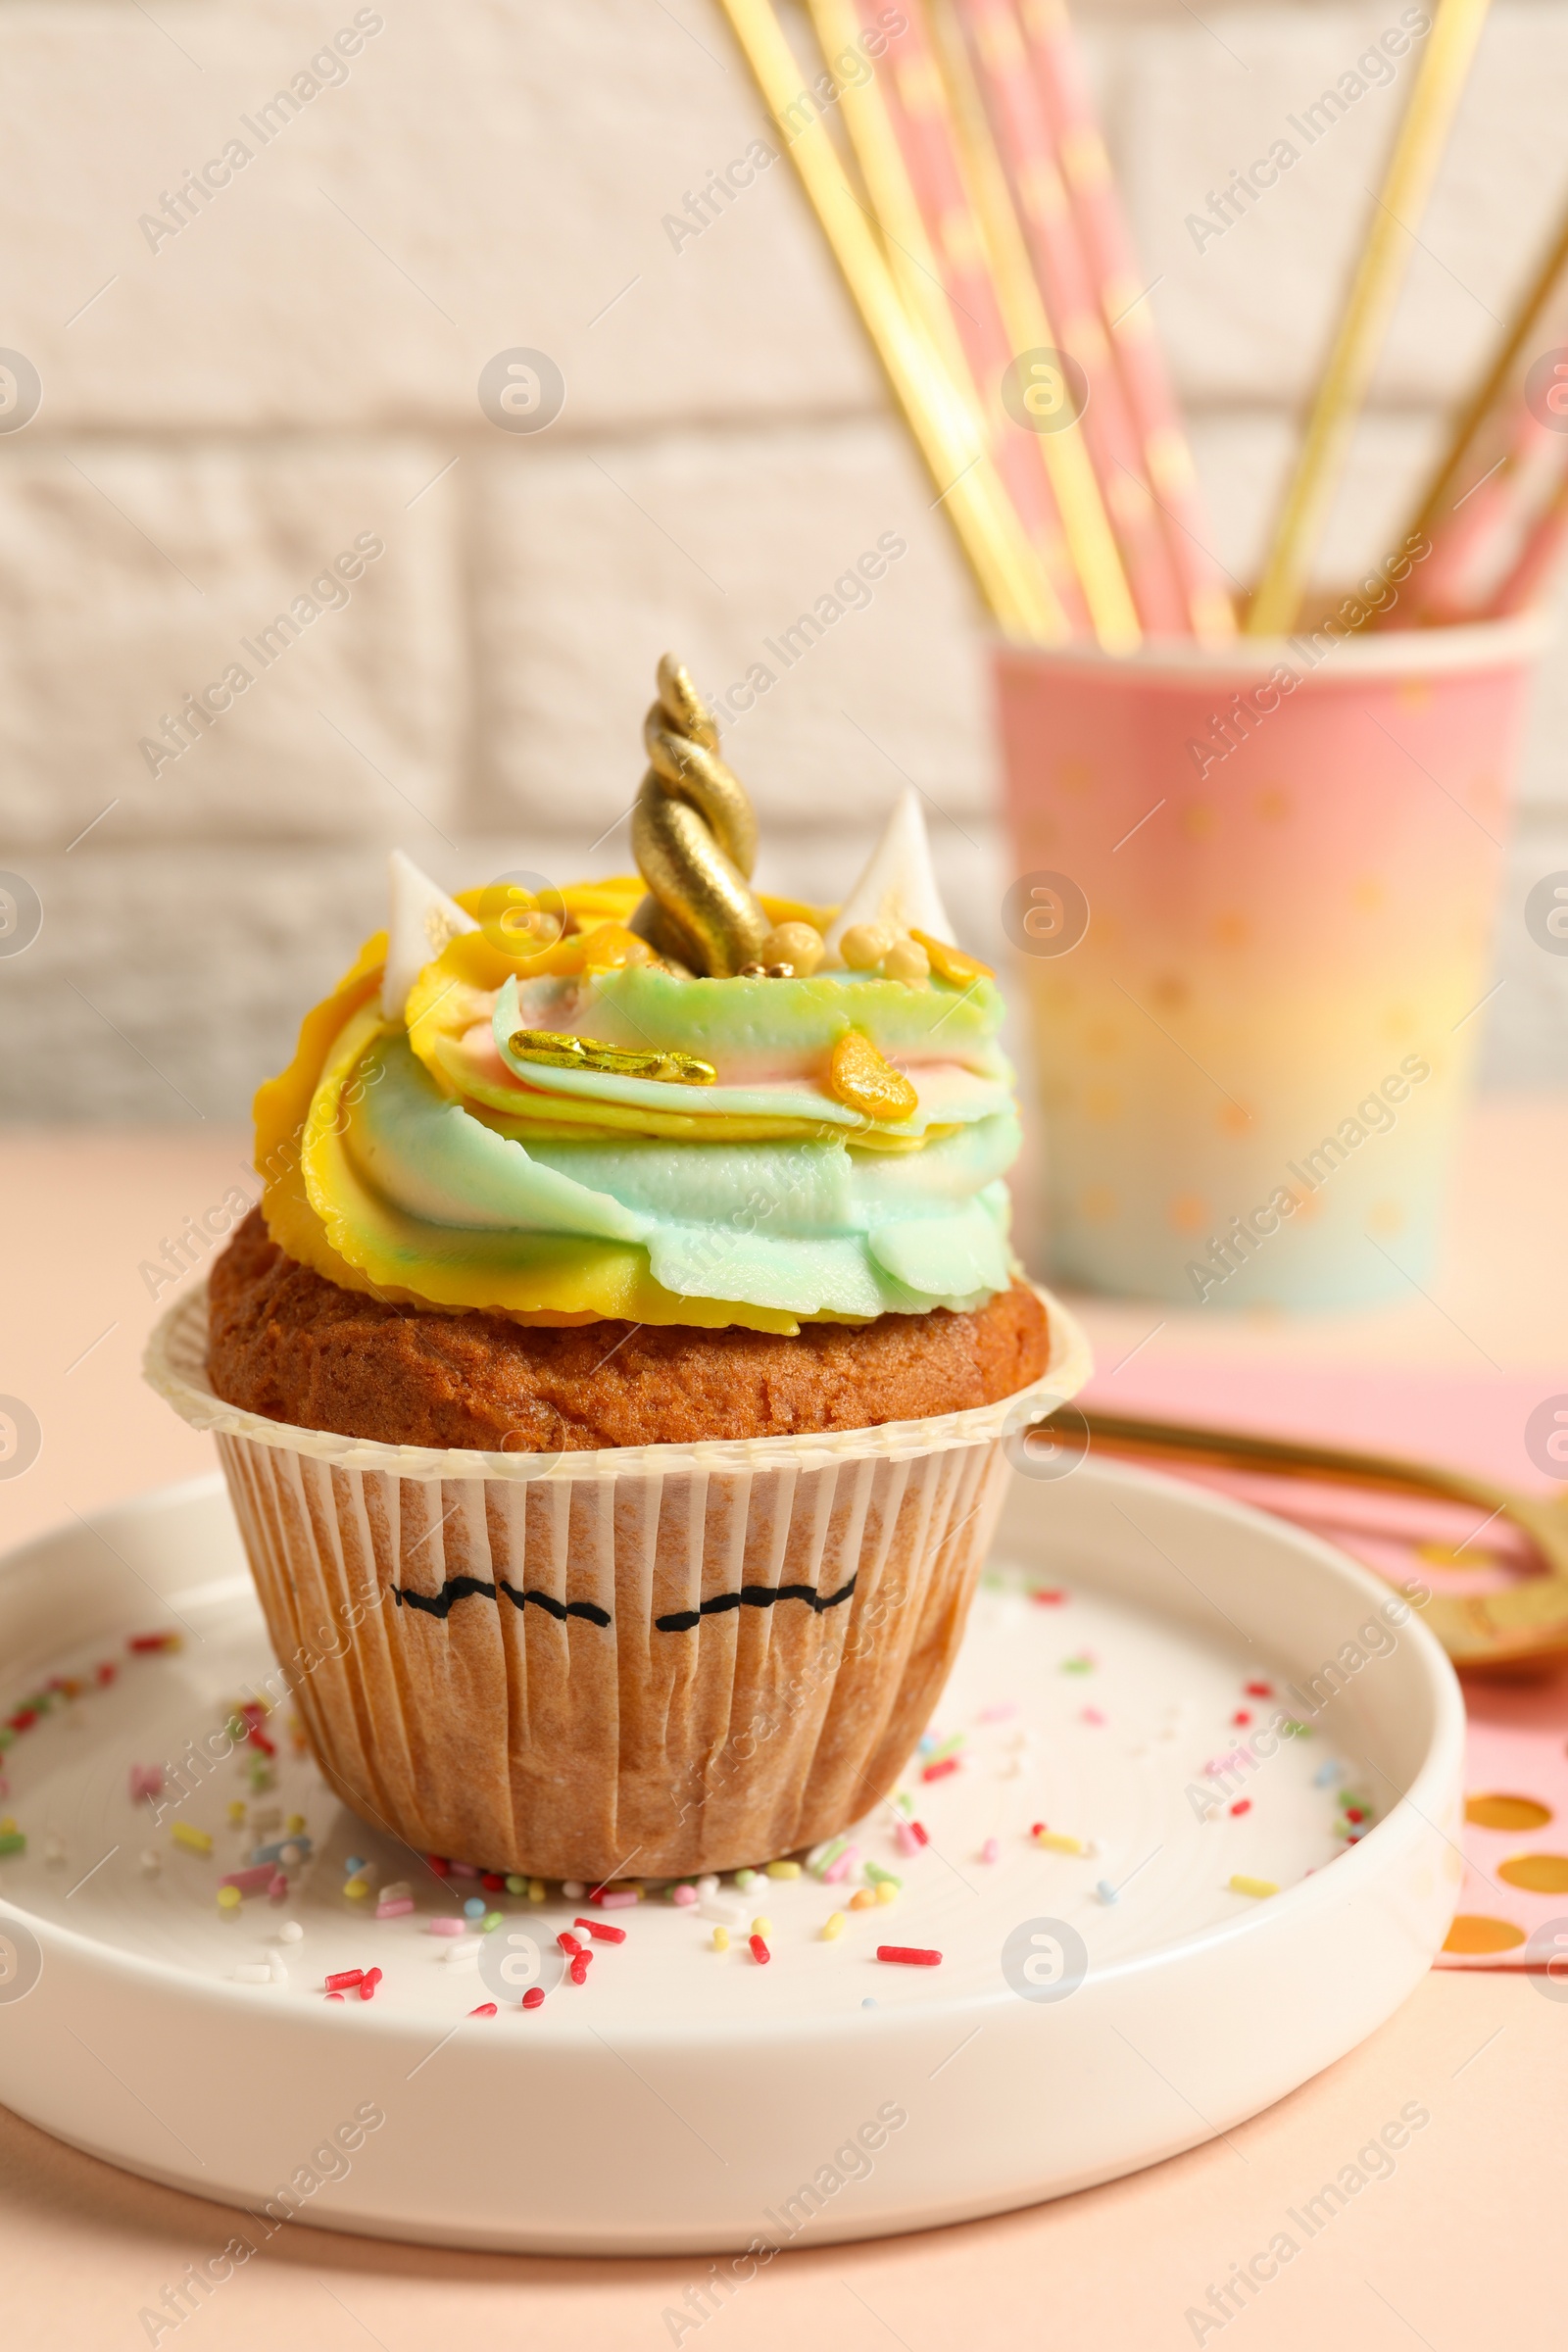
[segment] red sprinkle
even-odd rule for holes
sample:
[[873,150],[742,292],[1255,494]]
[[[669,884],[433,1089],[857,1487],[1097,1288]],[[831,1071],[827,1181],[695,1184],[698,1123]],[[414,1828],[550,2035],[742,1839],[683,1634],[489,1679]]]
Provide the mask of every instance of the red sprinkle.
[[605,1923],[579,1917],[574,1920],[574,1925],[585,1929],[595,1939],[618,1943],[626,1941],[626,1931]]
[[21,1708],[8,1719],[8,1728],[15,1732],[23,1732],[30,1728],[38,1719],[37,1710],[29,1708]]
[[767,1964],[771,1956],[767,1943],[760,1934],[753,1934],[749,1939],[749,1946],[755,1961],[761,1966]]
[[1246,1815],[1250,1809],[1251,1800],[1244,1798],[1232,1804],[1229,1810],[1232,1816]]
[[523,1993],[520,2006],[524,2009],[535,2009],[543,2003],[546,1995],[541,1987],[535,1985]]
[[1067,1601],[1068,1595],[1064,1591],[1057,1589],[1036,1589],[1032,1594],[1033,1601],[1043,1605],[1057,1605]]
[[106,1686],[114,1681],[118,1672],[118,1666],[113,1662],[105,1661],[96,1668],[94,1680],[100,1686]]
[[884,1945],[877,1947],[876,1957],[879,1961],[912,1966],[933,1967],[940,1964],[943,1956],[939,1950],[900,1946]]
[[372,1967],[362,1979],[358,1988],[361,2000],[368,2000],[372,1998],[376,1987],[382,1978],[383,1972],[379,1967]]
[[586,1983],[588,1968],[593,1954],[580,1948],[570,1962],[569,1973],[571,1982],[575,1984],[580,1985]]
[[340,1991],[329,1991],[325,1996],[327,2000],[341,2002],[344,2000],[344,1994]]
[[562,1931],[557,1937],[558,1943],[563,1950],[572,1957],[576,1956],[584,1949],[578,1938],[568,1931]]
[[1261,1698],[1273,1696],[1273,1687],[1265,1681],[1255,1680],[1244,1684],[1244,1690],[1247,1695]]
[[489,2002],[477,2006],[467,2014],[471,2017],[489,2017],[497,2014],[497,2003]]
[[922,1771],[922,1780],[928,1783],[937,1781],[956,1772],[959,1768],[959,1760],[956,1755],[925,1766]]
[[252,1725],[248,1735],[248,1743],[269,1756],[273,1756],[277,1752],[275,1743],[261,1730],[259,1725]]
[[505,1890],[505,1875],[492,1872],[488,1872],[481,1875],[480,1883],[484,1889],[492,1892]]
[[325,1983],[328,1993],[358,1986],[363,1981],[365,1972],[358,1969],[352,1969],[327,1976]]
[[1234,1712],[1231,1721],[1233,1726],[1248,1726],[1251,1720],[1250,1711],[1244,1709],[1239,1709]]
[[1365,1818],[1364,1809],[1356,1806],[1346,1807],[1346,1819],[1353,1823],[1359,1823]]
[[160,1651],[177,1644],[179,1638],[177,1634],[163,1632],[128,1637],[126,1647],[130,1652],[143,1654]]
[[446,1858],[432,1853],[425,1856],[426,1865],[437,1875],[444,1878],[450,1874],[450,1863]]
[[1031,1825],[1029,1835],[1032,1838],[1037,1838],[1046,1832],[1048,1825],[1043,1820]]
[[929,1843],[929,1833],[919,1821],[910,1819],[908,1826],[911,1834],[919,1845],[924,1846]]

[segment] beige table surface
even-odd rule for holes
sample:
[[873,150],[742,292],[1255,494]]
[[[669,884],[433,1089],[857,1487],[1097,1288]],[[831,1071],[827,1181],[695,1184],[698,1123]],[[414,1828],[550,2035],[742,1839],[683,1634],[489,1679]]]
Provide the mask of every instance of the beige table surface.
[[[1568,2296],[1564,2113],[1568,2113],[1568,2013],[1520,1975],[1435,1973],[1368,2043],[1288,2099],[1213,2143],[1117,2183],[1007,2217],[906,2238],[785,2254],[701,2328],[680,2332],[667,2317],[707,2267],[693,2260],[594,2263],[453,2254],[303,2229],[283,2232],[162,2343],[220,2352],[343,2352],[377,2343],[387,2352],[572,2351],[701,2342],[705,2352],[892,2347],[946,2352],[986,2345],[1152,2352],[1200,2340],[1188,2314],[1412,2099],[1429,2109],[1432,2124],[1241,2312],[1200,2339],[1270,2352],[1453,2352],[1561,2338]],[[0,1138],[0,1392],[25,1398],[44,1426],[43,1453],[25,1476],[0,1484],[0,1548],[61,1518],[211,1467],[209,1444],[178,1423],[136,1380],[139,1348],[156,1309],[140,1268],[184,1220],[220,1200],[248,1157],[245,1137],[198,1131]],[[1150,1362],[1376,1367],[1472,1379],[1487,1367],[1568,1389],[1568,1261],[1560,1227],[1568,1103],[1533,1099],[1488,1102],[1468,1134],[1444,1262],[1430,1287],[1382,1311],[1290,1327],[1118,1304],[1085,1308],[1102,1364],[1139,1346]],[[230,2234],[222,2208],[115,2173],[0,2110],[0,2348],[111,2352],[152,2340],[138,2314]]]

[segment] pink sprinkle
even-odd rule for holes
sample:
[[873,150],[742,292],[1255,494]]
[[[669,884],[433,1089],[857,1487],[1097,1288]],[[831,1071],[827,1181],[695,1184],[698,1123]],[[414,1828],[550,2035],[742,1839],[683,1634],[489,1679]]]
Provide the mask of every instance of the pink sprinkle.
[[412,1897],[403,1897],[378,1903],[374,1916],[378,1919],[388,1919],[412,1914],[416,1908]]
[[543,2003],[546,1995],[541,1987],[535,1986],[525,1991],[521,1999],[521,2007],[526,2010],[535,2009]]
[[1065,1602],[1069,1596],[1064,1591],[1057,1589],[1036,1589],[1031,1596],[1035,1602],[1045,1605],[1057,1605]]
[[489,2002],[477,2006],[467,2014],[471,2017],[490,2017],[497,2014],[497,2003]]
[[578,1917],[573,1925],[584,1928],[597,1940],[620,1943],[626,1941],[626,1931],[612,1926],[608,1924]]
[[451,1875],[468,1879],[478,1879],[480,1874],[476,1867],[454,1859],[449,1863],[448,1868]]
[[1000,1859],[1000,1844],[996,1836],[987,1838],[981,1850],[980,1858],[983,1863],[994,1864]]
[[1244,1815],[1250,1810],[1250,1799],[1243,1798],[1232,1804],[1230,1810],[1232,1816]]
[[220,1886],[235,1887],[243,1894],[270,1889],[275,1873],[271,1862],[240,1869],[220,1879]]
[[1106,1719],[1101,1710],[1093,1706],[1086,1706],[1081,1712],[1081,1719],[1085,1724],[1097,1727],[1103,1726]]
[[839,1883],[846,1879],[859,1852],[858,1845],[852,1843],[821,1872],[821,1883]]
[[881,1962],[913,1966],[933,1967],[940,1964],[943,1956],[939,1950],[910,1947],[883,1945],[878,1947],[876,1957]]
[[1249,1710],[1243,1709],[1237,1709],[1231,1719],[1233,1726],[1244,1727],[1250,1724],[1251,1716]]
[[332,2001],[342,2002],[344,1998],[344,1994],[340,1991],[329,1991],[325,1996],[327,2000]]
[[698,1899],[695,1886],[688,1885],[681,1885],[674,1887],[671,1899],[674,1904],[681,1906],[688,1906],[696,1903]]
[[986,1724],[1006,1720],[1018,1712],[1017,1701],[1007,1701],[994,1704],[981,1711],[978,1719],[981,1723]]
[[428,1925],[428,1932],[433,1935],[444,1936],[460,1936],[466,1932],[466,1919],[439,1916],[431,1919]]
[[927,1783],[935,1782],[956,1773],[959,1768],[959,1760],[956,1755],[936,1761],[924,1767],[922,1771],[922,1780]]
[[900,1851],[906,1855],[912,1855],[918,1852],[920,1841],[914,1835],[912,1827],[907,1821],[901,1817],[895,1825],[895,1836]]
[[640,1899],[635,1890],[627,1889],[620,1891],[612,1891],[601,1894],[596,1898],[602,1908],[622,1907],[633,1905]]
[[132,1765],[129,1770],[129,1794],[133,1802],[140,1801],[143,1797],[156,1796],[163,1791],[165,1777],[162,1765]]
[[289,1891],[289,1881],[285,1873],[278,1869],[269,1882],[268,1892],[270,1900],[279,1901],[286,1897]]

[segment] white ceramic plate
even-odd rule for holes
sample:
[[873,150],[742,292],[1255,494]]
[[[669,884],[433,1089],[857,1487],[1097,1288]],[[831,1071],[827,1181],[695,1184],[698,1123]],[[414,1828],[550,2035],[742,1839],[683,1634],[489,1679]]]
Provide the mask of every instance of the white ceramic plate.
[[[253,2243],[293,2222],[471,2247],[592,2254],[725,2251],[820,2242],[956,2221],[1065,2193],[1156,2161],[1233,2127],[1354,2046],[1407,1995],[1442,1942],[1457,1895],[1462,1707],[1451,1669],[1416,1618],[1390,1633],[1383,1586],[1344,1555],[1295,1529],[1168,1481],[1090,1461],[1060,1479],[1018,1480],[936,1731],[963,1735],[958,1770],[906,1782],[930,1843],[905,1856],[889,1809],[859,1829],[852,1882],[771,1881],[722,1894],[740,1916],[727,1954],[695,1909],[651,1901],[608,1915],[628,1939],[599,1946],[585,1986],[553,1986],[541,2007],[470,2018],[507,1936],[521,1980],[585,1904],[498,1896],[506,1921],[459,1963],[429,1926],[478,1889],[436,1875],[340,1808],[279,1728],[276,1788],[253,1797],[238,1758],[202,1773],[159,1825],[127,1792],[130,1766],[176,1762],[272,1664],[219,1479],[151,1496],[34,1543],[0,1564],[0,1718],[42,1682],[120,1659],[114,1683],[58,1702],[3,1758],[25,1853],[0,1858],[0,2098],[41,2127],[116,2164],[262,2215],[234,2219]],[[235,1798],[305,1814],[316,1847],[278,1907],[261,1893],[220,1917],[215,1888],[253,1841],[226,1822]],[[1335,1659],[1339,1693],[1256,1766],[1204,1775],[1283,1710],[1308,1720],[1306,1687]],[[415,1914],[379,1922],[341,1891],[351,1853],[414,1884]],[[868,1859],[904,1878],[900,1898],[821,1936]],[[372,2002],[324,2000],[325,1971],[378,1964],[385,1974]],[[129,1633],[185,1625],[179,1654],[127,1655]],[[879,1964],[880,1942],[941,1950],[938,1967]],[[1337,1827],[1346,1789],[1375,1823],[1352,1848]],[[171,1842],[176,1817],[214,1834],[211,1858]],[[771,1919],[769,1964],[752,1959],[745,1935],[756,1913]],[[1098,1850],[1046,1851],[1029,1835],[1038,1821]],[[1233,1874],[1281,1886],[1270,1899],[1232,1891]],[[235,1981],[275,1953],[287,1982]]]

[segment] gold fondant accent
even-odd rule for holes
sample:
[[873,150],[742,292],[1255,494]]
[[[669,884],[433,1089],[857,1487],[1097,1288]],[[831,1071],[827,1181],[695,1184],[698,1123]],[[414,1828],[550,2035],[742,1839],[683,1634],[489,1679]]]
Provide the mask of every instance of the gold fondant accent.
[[626,1050],[571,1034],[522,1028],[509,1038],[509,1050],[520,1059],[557,1067],[578,1068],[628,1077],[696,1085],[715,1084],[717,1067],[702,1058],[673,1051]]

